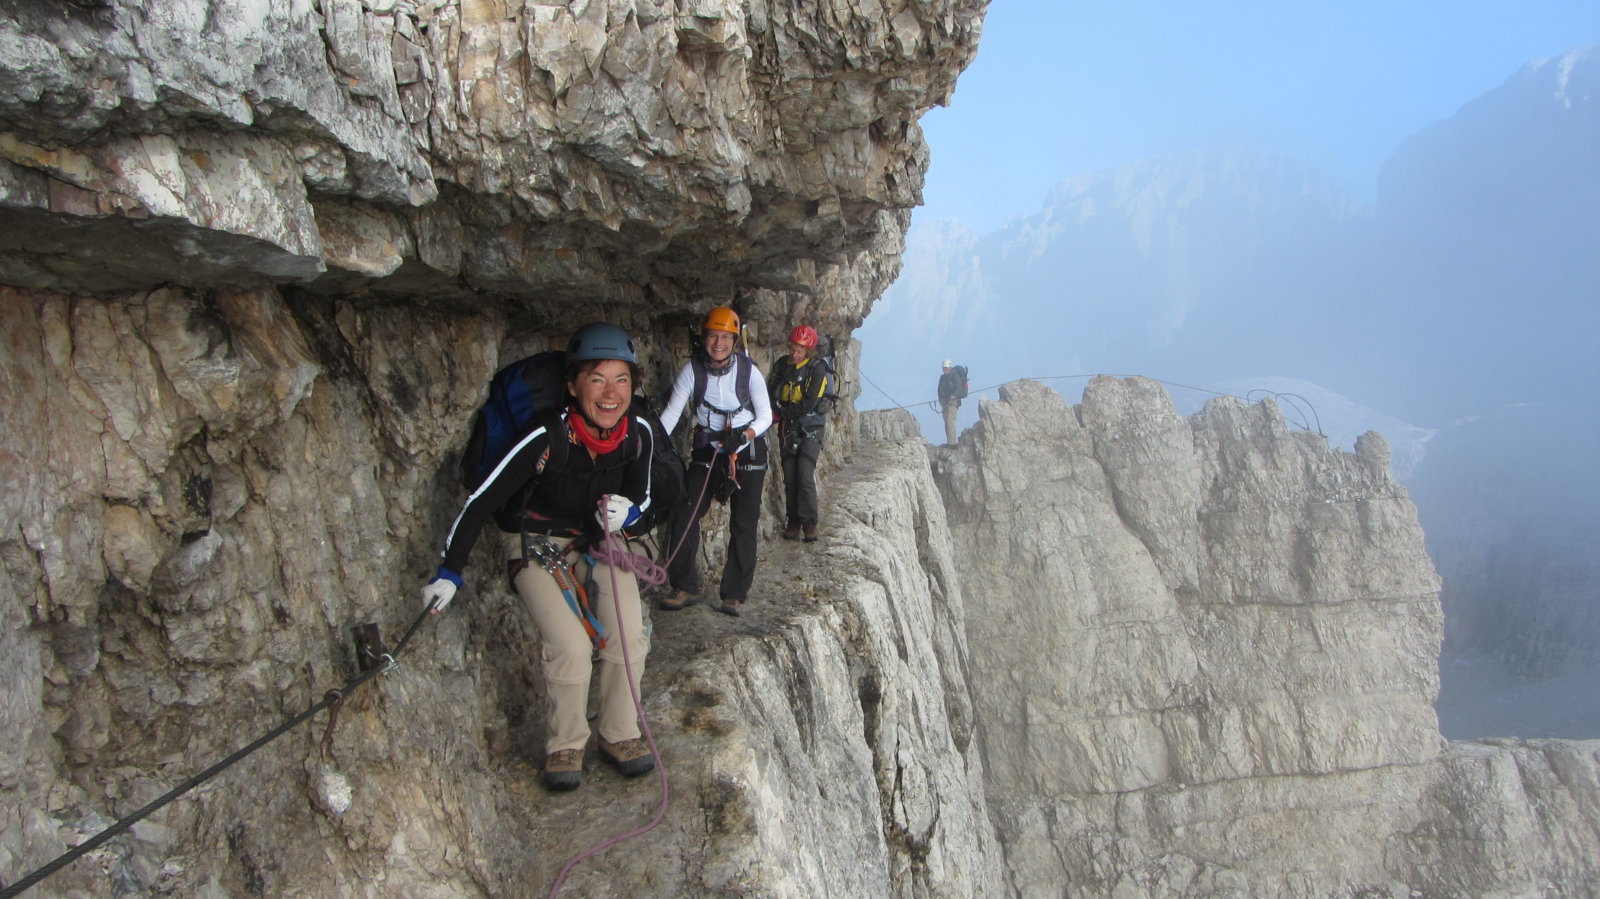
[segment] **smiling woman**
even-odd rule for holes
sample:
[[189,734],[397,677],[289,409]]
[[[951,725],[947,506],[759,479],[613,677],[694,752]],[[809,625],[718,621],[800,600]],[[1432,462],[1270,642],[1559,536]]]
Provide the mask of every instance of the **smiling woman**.
[[697,564],[701,519],[713,501],[728,503],[730,510],[728,552],[721,579],[719,611],[738,617],[754,580],[757,557],[757,532],[767,457],[765,434],[773,420],[766,381],[747,353],[734,351],[742,331],[740,317],[729,306],[710,309],[703,324],[699,351],[680,370],[660,420],[670,430],[685,412],[693,417],[693,451],[683,501],[673,515],[668,568],[673,593],[658,603],[663,610],[680,610],[692,603],[702,587]]
[[625,414],[630,403],[634,384],[633,365],[617,360],[599,360],[580,364],[574,378],[568,381],[569,393],[576,397],[576,405],[583,417],[576,424],[581,427],[585,421],[594,423],[601,437],[609,436]]
[[[578,329],[566,352],[568,408],[545,419],[503,454],[488,478],[468,498],[449,535],[437,575],[422,589],[423,602],[436,614],[448,606],[462,583],[461,573],[482,527],[503,504],[521,495],[521,556],[512,562],[513,581],[543,640],[541,655],[549,700],[544,781],[551,790],[570,790],[580,785],[584,754],[590,735],[587,706],[594,650],[600,651],[599,752],[625,775],[636,776],[654,769],[654,756],[642,739],[636,697],[650,643],[643,627],[638,580],[627,565],[596,560],[592,549],[620,538],[651,503],[653,441],[661,436],[629,411],[638,373],[632,340],[620,326],[596,322]],[[591,606],[584,588],[586,581],[595,584],[596,602]]]

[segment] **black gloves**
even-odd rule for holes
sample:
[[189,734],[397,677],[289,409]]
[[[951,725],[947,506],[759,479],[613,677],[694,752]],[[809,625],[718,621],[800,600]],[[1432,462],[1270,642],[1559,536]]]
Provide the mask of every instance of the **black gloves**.
[[743,429],[736,430],[730,429],[720,433],[718,441],[719,450],[726,455],[732,456],[740,450],[746,441]]

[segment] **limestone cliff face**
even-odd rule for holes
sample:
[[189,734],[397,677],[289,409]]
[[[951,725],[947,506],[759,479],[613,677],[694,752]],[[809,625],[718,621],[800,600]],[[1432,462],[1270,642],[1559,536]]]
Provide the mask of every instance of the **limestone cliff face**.
[[[0,650],[7,661],[0,742],[0,876],[10,881],[315,701],[354,672],[349,627],[377,620],[391,642],[416,614],[416,590],[460,498],[449,472],[488,377],[508,357],[560,343],[578,324],[604,316],[630,328],[642,348],[652,393],[684,360],[687,326],[718,302],[740,309],[763,364],[800,321],[845,339],[844,370],[854,371],[847,336],[897,270],[899,246],[928,161],[916,119],[947,96],[976,47],[985,0],[896,3],[317,0],[240,4],[8,0],[0,5],[0,396],[0,476],[7,529],[0,537]],[[389,679],[346,706],[325,750],[311,730],[298,731],[51,881],[50,891],[207,894],[534,895],[549,887],[562,860],[639,809],[587,820],[582,797],[560,818],[534,784],[540,689],[528,626],[504,600],[498,547],[484,544],[474,562],[465,609],[423,632],[405,664],[419,676]],[[803,891],[820,872],[850,886],[972,881],[967,859],[945,862],[929,820],[983,821],[961,778],[899,783],[900,716],[915,697],[887,661],[860,688],[880,695],[866,724],[890,754],[851,744],[859,777],[793,779],[794,792],[769,796],[752,752],[675,787],[670,837],[606,889]],[[675,709],[708,734],[754,726],[752,743],[776,745],[759,708],[719,715],[697,691]],[[964,767],[970,732],[953,757],[934,731],[929,757]],[[775,637],[782,687],[803,655]],[[854,413],[844,409],[828,464],[847,448]],[[854,683],[826,680],[828,704],[856,696]],[[752,699],[793,718],[787,690]],[[799,727],[843,727],[830,716]]]
[[1155,381],[1092,380],[1078,408],[1037,382],[1007,384],[956,448],[929,448],[960,563],[975,714],[993,817],[1005,848],[1010,889],[1020,895],[1585,895],[1600,882],[1600,854],[1591,838],[1600,822],[1600,743],[1445,744],[1433,713],[1442,624],[1434,575],[1412,504],[1387,471],[1388,449],[1377,434],[1363,436],[1356,454],[1333,451],[1315,434],[1291,431],[1271,401],[1252,406],[1224,398],[1184,420]]
[[[846,336],[892,276],[926,160],[915,119],[948,93],[975,46],[984,2],[311,2],[228,4],[0,0],[0,484],[0,659],[0,876],[11,882],[318,700],[355,672],[350,626],[378,621],[391,644],[418,613],[417,592],[460,497],[449,471],[489,374],[510,355],[545,346],[600,315],[634,329],[654,388],[683,360],[686,326],[714,302],[733,302],[753,325],[756,358],[766,363],[796,321]],[[542,691],[531,624],[506,597],[495,540],[482,541],[461,600],[418,632],[397,668],[316,718],[37,887],[37,895],[543,896],[572,855],[666,813],[653,831],[574,867],[569,895],[860,895],[1587,894],[1597,889],[1600,763],[1594,743],[1444,745],[1431,717],[1439,607],[1413,509],[1386,473],[1380,438],[1352,457],[1291,434],[1273,408],[1218,405],[1185,422],[1150,383],[1099,381],[1076,410],[1038,385],[1013,384],[955,450],[928,450],[905,415],[836,416],[825,467],[824,543],[784,544],[767,527],[752,613],[736,621],[698,608],[656,618],[643,702],[670,779],[623,781],[591,760],[583,790],[557,797],[537,787]]]
[[[567,324],[553,300],[600,299],[662,315],[767,290],[815,293],[829,288],[830,269],[889,265],[918,196],[927,155],[915,121],[929,105],[943,101],[975,48],[984,0],[826,5],[708,0],[582,0],[554,3],[495,0],[329,0],[268,4],[93,2],[59,4],[9,0],[0,31],[0,197],[7,227],[0,248],[0,274],[7,283],[42,289],[99,292],[174,284],[299,284],[328,294],[393,294],[521,313],[538,325]],[[830,297],[828,327],[863,316],[865,298]]]

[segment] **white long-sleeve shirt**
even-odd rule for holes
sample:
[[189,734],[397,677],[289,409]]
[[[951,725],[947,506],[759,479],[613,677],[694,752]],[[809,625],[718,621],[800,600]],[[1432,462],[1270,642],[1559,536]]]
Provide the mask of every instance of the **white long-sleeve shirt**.
[[695,375],[692,363],[685,363],[676,377],[670,397],[661,414],[662,425],[670,432],[687,409],[691,414],[695,424],[712,431],[750,428],[757,439],[770,428],[773,419],[766,382],[759,368],[752,362],[750,366],[749,387],[751,408],[741,408],[737,391],[738,361],[733,361],[725,375],[713,375],[708,370],[704,400],[719,409],[739,409],[731,415],[725,415],[711,408],[694,395]]

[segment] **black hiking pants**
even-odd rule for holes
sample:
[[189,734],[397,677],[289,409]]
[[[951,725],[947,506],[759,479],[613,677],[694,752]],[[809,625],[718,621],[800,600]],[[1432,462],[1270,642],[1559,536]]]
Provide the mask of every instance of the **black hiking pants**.
[[815,475],[815,470],[822,446],[822,441],[825,428],[821,426],[805,428],[790,423],[785,431],[785,438],[781,453],[784,483],[787,524],[816,525],[819,519],[819,503]]
[[729,542],[719,590],[721,599],[745,601],[752,585],[757,561],[757,527],[760,515],[767,454],[765,436],[754,440],[748,459],[741,456],[737,473],[737,489],[733,489],[728,470],[728,459],[705,446],[692,454],[686,481],[686,496],[673,515],[668,549],[675,552],[668,567],[669,584],[675,589],[697,594],[702,590],[699,570],[700,522],[712,502],[725,499],[729,508]]

